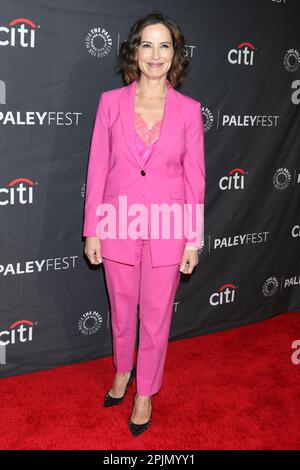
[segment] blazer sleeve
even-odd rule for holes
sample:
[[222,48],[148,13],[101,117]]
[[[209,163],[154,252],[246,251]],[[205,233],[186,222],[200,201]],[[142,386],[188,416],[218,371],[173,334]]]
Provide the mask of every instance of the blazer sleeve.
[[110,154],[109,139],[109,119],[105,92],[102,92],[99,99],[96,114],[91,143],[87,175],[85,197],[83,234],[84,237],[91,236],[97,237],[97,225],[99,217],[96,215],[97,206],[102,203],[104,190],[109,167],[109,158]]
[[185,211],[186,223],[185,221],[186,247],[192,245],[200,249],[204,241],[204,214],[205,192],[205,178],[206,174],[205,163],[204,132],[202,114],[202,104],[197,100],[195,106],[191,113],[189,123],[187,127],[186,144],[186,150],[183,163],[184,169],[184,177],[186,201]]

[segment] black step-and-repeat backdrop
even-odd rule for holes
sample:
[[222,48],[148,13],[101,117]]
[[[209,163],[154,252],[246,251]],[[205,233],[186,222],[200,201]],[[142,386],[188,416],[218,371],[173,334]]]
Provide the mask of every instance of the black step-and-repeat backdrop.
[[82,232],[86,174],[90,142],[100,92],[124,85],[115,68],[119,45],[136,19],[156,8],[179,23],[186,40],[185,54],[191,58],[190,73],[180,91],[201,101],[205,132],[206,174],[205,241],[196,270],[188,279],[182,279],[175,300],[170,340],[200,335],[262,320],[277,314],[300,309],[300,32],[299,26],[300,10],[299,0],[192,0],[185,2],[178,0],[158,1],[122,0],[1,0],[0,21],[0,150],[0,213],[1,221],[0,244],[0,375],[6,377],[92,359],[113,354],[109,304],[103,266],[91,267],[84,255]]

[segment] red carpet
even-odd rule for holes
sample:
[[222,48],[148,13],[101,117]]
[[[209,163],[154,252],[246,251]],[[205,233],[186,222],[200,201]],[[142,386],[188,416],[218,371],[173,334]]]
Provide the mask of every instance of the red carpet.
[[139,437],[133,437],[127,427],[127,422],[131,412],[135,386],[129,390],[124,403],[114,408],[102,408],[102,401],[113,380],[114,370],[111,357],[10,378],[1,379],[1,426],[0,449],[11,449],[187,449],[300,449],[300,365],[293,364],[291,360],[293,341],[300,339],[300,317],[299,312],[279,315],[261,322],[207,335],[169,343],[163,388],[153,399],[153,418],[149,430]]

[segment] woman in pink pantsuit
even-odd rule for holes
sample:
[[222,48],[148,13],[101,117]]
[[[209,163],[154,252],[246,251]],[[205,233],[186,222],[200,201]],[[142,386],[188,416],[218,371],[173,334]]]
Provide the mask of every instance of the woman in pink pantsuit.
[[[161,390],[174,301],[180,278],[180,272],[191,274],[198,261],[199,252],[204,238],[204,215],[205,171],[203,126],[200,102],[175,90],[186,75],[189,63],[183,52],[185,42],[179,27],[169,18],[154,12],[139,20],[133,25],[126,41],[122,43],[119,52],[119,67],[128,85],[101,93],[98,105],[92,139],[87,178],[83,236],[87,237],[84,251],[93,265],[103,262],[111,308],[113,340],[113,354],[116,373],[112,387],[105,396],[104,406],[118,405],[123,401],[128,387],[136,374],[137,388],[128,427],[134,436],[138,435],[149,427],[152,416],[152,396]],[[136,369],[134,363],[138,306],[140,322],[138,355]],[[156,206],[162,207],[161,216],[155,217]],[[164,227],[167,220],[168,230]]]

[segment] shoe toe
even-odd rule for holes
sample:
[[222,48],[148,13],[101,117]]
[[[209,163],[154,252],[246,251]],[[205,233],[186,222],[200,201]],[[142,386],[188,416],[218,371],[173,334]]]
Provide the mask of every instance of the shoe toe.
[[130,417],[129,421],[129,428],[131,432],[134,436],[138,436],[149,428],[151,421],[152,417],[151,415],[149,419],[146,423],[140,424],[133,423]]
[[103,404],[104,407],[108,407],[117,405],[123,402],[125,398],[127,391],[128,387],[132,385],[133,380],[136,374],[136,367],[134,366],[131,371],[131,373],[127,384],[125,390],[124,394],[122,397],[118,398],[111,397],[107,391]]
[[107,407],[117,405],[123,402],[124,398],[124,396],[119,398],[115,398],[110,396],[108,392],[107,395],[105,397],[103,404],[104,407]]

